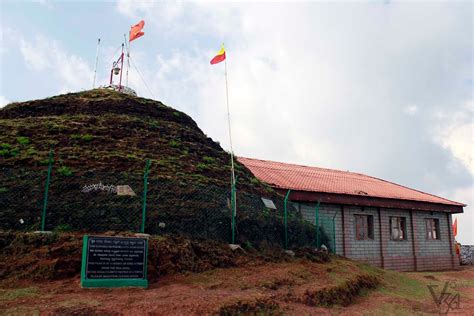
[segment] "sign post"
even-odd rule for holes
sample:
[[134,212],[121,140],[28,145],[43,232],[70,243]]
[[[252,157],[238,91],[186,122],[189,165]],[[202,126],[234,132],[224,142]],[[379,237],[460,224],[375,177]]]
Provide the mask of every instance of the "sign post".
[[86,288],[99,287],[148,287],[147,270],[148,240],[145,238],[105,236],[92,236],[84,235],[83,240],[82,265],[81,274],[81,286]]

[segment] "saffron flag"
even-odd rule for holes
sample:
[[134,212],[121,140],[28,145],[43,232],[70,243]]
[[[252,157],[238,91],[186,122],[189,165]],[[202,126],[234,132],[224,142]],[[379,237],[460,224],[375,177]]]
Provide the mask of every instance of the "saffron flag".
[[142,30],[144,26],[145,23],[143,19],[139,23],[131,27],[130,33],[129,36],[129,42],[130,42],[144,35],[144,31],[143,33]]
[[210,62],[211,66],[213,64],[216,64],[225,60],[226,59],[226,55],[224,46],[222,44],[222,47],[220,51],[217,54]]
[[457,225],[457,217],[454,221],[453,225],[452,223],[453,233],[454,237],[458,236],[457,235],[457,230],[458,232]]

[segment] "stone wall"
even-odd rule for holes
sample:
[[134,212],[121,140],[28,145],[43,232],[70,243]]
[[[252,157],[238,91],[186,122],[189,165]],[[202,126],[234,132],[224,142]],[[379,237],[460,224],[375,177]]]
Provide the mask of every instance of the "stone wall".
[[[324,205],[320,206],[320,215],[335,216],[336,223],[336,253],[352,259],[365,262],[379,267],[402,271],[446,270],[459,268],[459,259],[455,253],[454,240],[451,227],[451,214],[443,212],[417,211],[398,209],[379,208],[341,205]],[[355,221],[355,215],[373,215],[373,239],[356,240]],[[404,217],[406,225],[406,238],[402,240],[390,240],[390,217]],[[431,218],[437,219],[439,224],[439,239],[427,239],[426,233],[425,220]],[[315,203],[300,203],[299,208],[305,219],[314,223]],[[471,256],[470,263],[474,260]],[[474,252],[473,246],[470,251]]]
[[461,245],[461,264],[464,265],[474,265],[474,246],[472,245]]

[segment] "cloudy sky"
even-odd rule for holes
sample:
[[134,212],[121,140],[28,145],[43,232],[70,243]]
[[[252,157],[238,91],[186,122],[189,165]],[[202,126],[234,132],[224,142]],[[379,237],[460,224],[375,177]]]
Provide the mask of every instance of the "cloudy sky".
[[[427,2],[372,1],[364,2],[236,2],[232,3],[127,1],[111,2],[44,1],[1,1],[1,61],[0,104],[46,97],[60,93],[89,89],[92,85],[97,38],[102,40],[98,71],[98,84],[105,84],[113,57],[130,26],[145,19],[145,36],[131,43],[132,60],[139,72],[133,66],[130,70],[130,85],[142,96],[157,99],[192,116],[204,132],[228,150],[225,99],[224,64],[209,66],[209,61],[225,41],[228,63],[229,96],[236,155],[361,172],[472,205],[474,201],[473,123],[473,5],[471,1]],[[474,244],[474,207],[469,205],[459,217],[459,242]]]

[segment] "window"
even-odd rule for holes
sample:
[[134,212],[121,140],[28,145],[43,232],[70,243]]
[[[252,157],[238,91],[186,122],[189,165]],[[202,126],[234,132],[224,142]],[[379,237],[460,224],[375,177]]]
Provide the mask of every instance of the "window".
[[371,215],[355,215],[356,234],[356,238],[357,240],[361,240],[374,239],[374,235],[373,230],[374,232],[373,221],[373,216]]
[[439,239],[440,239],[439,228],[439,219],[438,219],[428,218],[430,219],[425,219],[426,235],[426,239],[434,240]]
[[390,217],[390,239],[393,240],[406,240],[406,222],[405,217]]

